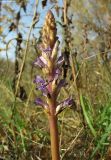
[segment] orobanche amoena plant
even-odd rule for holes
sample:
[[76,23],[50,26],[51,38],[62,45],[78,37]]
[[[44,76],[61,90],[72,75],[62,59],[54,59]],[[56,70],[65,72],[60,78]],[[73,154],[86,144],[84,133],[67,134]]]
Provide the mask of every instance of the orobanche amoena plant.
[[37,86],[37,90],[39,90],[42,92],[43,96],[43,98],[37,98],[36,100],[36,104],[42,106],[46,113],[47,113],[49,122],[50,129],[51,147],[52,160],[60,160],[59,147],[59,141],[57,123],[57,117],[60,112],[66,108],[66,106],[72,106],[73,102],[74,101],[70,98],[67,98],[67,99],[59,103],[57,100],[57,98],[61,88],[67,85],[67,84],[64,79],[61,79],[61,71],[64,60],[63,56],[61,54],[59,57],[58,53],[59,41],[57,37],[57,31],[56,26],[55,19],[52,12],[50,11],[49,10],[46,16],[44,25],[42,31],[42,43],[40,47],[41,52],[41,56],[37,58],[35,62],[34,63],[35,66],[39,66],[41,69],[43,74],[40,76],[41,75],[37,75],[34,81],[34,84],[35,82]]

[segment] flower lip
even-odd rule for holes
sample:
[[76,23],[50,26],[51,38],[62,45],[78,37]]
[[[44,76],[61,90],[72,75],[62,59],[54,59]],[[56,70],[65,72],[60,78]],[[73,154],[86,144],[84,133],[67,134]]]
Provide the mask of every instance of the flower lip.
[[55,67],[53,71],[53,79],[58,79],[61,74],[61,69],[57,67]]
[[47,86],[50,85],[48,84],[54,80],[46,81],[40,76],[38,74],[33,82],[39,85],[35,88],[37,89],[41,91],[42,91],[42,92],[46,97],[49,93],[50,95],[50,91],[49,91]]
[[44,84],[45,84],[45,80],[40,76],[38,74],[33,82],[39,84],[37,83]]
[[74,101],[72,98],[67,98],[63,103],[63,105],[73,105]]
[[43,62],[44,61],[39,58],[41,57],[37,58],[35,62],[33,63],[35,66],[39,66],[41,68],[45,67],[45,63]]
[[36,88],[41,91],[42,91],[43,95],[46,96],[50,93],[49,92],[46,86],[48,85],[45,84],[43,85],[42,85]]
[[41,45],[40,44],[39,49],[43,52],[41,53],[46,53],[48,56],[52,51],[52,50],[49,45],[47,48],[45,48]]
[[55,90],[55,94],[57,97],[62,87],[65,87],[67,84],[65,80],[63,79],[61,79],[57,85],[57,88]]
[[51,52],[53,50],[49,47],[51,46],[47,47],[49,48],[43,49],[43,52],[48,53],[46,52]]
[[58,106],[64,107],[67,106],[72,106],[74,104],[74,100],[73,99],[69,97],[69,98],[66,99],[58,104]]
[[44,64],[45,67],[47,65],[47,63],[46,59],[42,56],[39,57],[40,59]]
[[37,105],[39,105],[45,108],[48,108],[48,104],[44,102],[41,98],[36,98],[35,103]]
[[58,68],[55,69],[55,74],[60,75],[61,74],[61,70]]
[[70,107],[72,107],[73,103],[74,105],[74,100],[71,98],[67,98],[67,99],[58,104],[56,108],[56,115],[62,112],[65,108]]

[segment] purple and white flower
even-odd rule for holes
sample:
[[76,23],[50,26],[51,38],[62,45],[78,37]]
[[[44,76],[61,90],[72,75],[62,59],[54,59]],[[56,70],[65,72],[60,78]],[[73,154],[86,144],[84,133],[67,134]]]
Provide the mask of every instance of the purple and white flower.
[[[41,47],[42,55],[38,58],[37,59],[34,63],[35,67],[37,65],[45,71],[49,71],[48,74],[45,75],[47,79],[43,79],[41,76],[37,75],[34,81],[34,82],[37,86],[36,89],[41,91],[44,94],[42,95],[48,98],[48,95],[50,95],[50,98],[55,99],[55,103],[57,100],[57,98],[60,92],[61,88],[66,86],[67,84],[65,80],[65,79],[58,80],[61,75],[62,67],[64,61],[64,57],[62,55],[58,57],[57,55],[59,43],[58,39],[52,50],[50,47],[49,47],[45,49]],[[57,106],[56,107],[56,114],[60,113],[60,112],[66,108],[66,106],[70,106],[73,105],[73,99],[69,98],[68,98],[62,102]],[[39,105],[40,105],[45,108],[45,107],[49,105],[45,103],[42,99],[38,98],[36,100],[36,104]],[[44,73],[45,74],[47,72],[44,72]],[[49,107],[50,109],[50,106]]]

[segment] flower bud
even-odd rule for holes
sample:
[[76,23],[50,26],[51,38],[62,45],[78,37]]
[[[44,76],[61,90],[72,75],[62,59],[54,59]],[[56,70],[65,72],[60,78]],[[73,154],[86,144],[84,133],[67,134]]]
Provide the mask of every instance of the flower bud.
[[57,33],[56,25],[55,20],[55,19],[52,12],[50,11],[49,11],[46,16],[45,21],[45,23],[42,30],[42,40],[44,49],[48,48],[50,45],[51,50],[53,48],[55,43],[57,39],[56,35]]

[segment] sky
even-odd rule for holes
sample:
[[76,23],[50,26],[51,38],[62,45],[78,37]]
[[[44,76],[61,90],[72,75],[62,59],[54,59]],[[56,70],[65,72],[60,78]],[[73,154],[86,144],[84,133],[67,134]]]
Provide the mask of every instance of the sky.
[[[27,7],[27,9],[26,14],[23,10],[22,8],[21,12],[21,16],[20,23],[21,23],[28,27],[26,28],[25,26],[23,29],[23,25],[19,25],[19,30],[22,34],[23,35],[23,39],[26,39],[27,35],[28,31],[29,33],[29,28],[32,21],[33,14],[35,2],[35,0],[29,0]],[[43,25],[45,16],[48,10],[52,8],[54,4],[50,3],[49,0],[48,0],[47,5],[43,10],[41,3],[42,0],[38,0],[38,3],[37,12],[41,14],[40,15],[39,21],[36,25],[37,28],[33,30],[31,35],[34,34],[37,38],[39,35],[39,31],[42,26]],[[6,43],[11,40],[11,39],[16,38],[16,31],[9,32],[9,28],[10,24],[9,22],[6,22],[4,26],[4,29],[3,34],[6,35],[7,35],[5,39]],[[16,42],[14,39],[10,44],[9,46],[10,48],[7,53],[8,53],[8,58],[14,61],[15,57],[15,52]],[[16,14],[19,10],[19,8],[16,4],[14,0],[2,0],[2,4],[5,5],[5,4],[11,6],[12,9],[16,10]],[[13,15],[9,14],[5,9],[4,11],[1,7],[1,15],[5,15],[13,20],[15,20],[14,19],[16,15]],[[2,51],[0,54],[0,57],[6,58],[6,51]],[[6,44],[2,43],[2,41],[0,41],[0,48],[6,48]],[[63,6],[63,2],[62,0],[58,0],[58,4],[61,8]],[[53,12],[57,21],[61,19],[60,18],[59,16],[58,18],[55,12],[53,8],[52,10]]]

